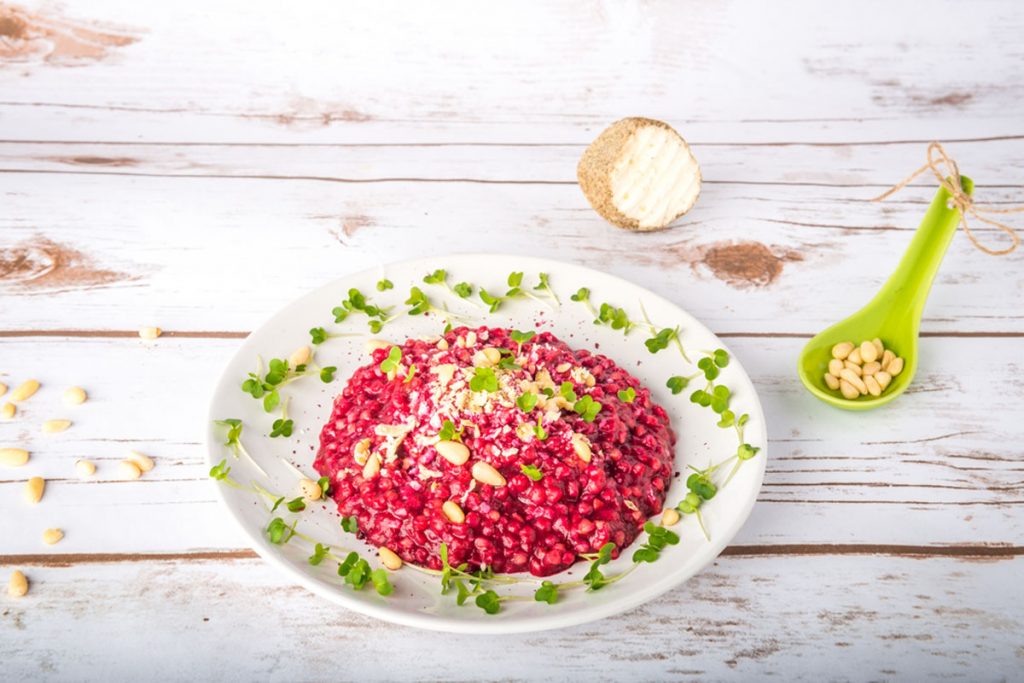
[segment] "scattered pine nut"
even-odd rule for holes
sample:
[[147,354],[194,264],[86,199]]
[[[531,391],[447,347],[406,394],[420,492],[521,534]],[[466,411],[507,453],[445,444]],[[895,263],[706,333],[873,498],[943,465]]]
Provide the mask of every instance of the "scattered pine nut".
[[87,393],[80,387],[75,386],[69,388],[64,391],[63,396],[64,403],[68,405],[79,405],[83,403],[87,400]]
[[591,446],[586,437],[580,434],[573,433],[571,439],[571,444],[574,451],[581,460],[586,463],[590,462],[592,458],[592,451]]
[[436,342],[436,348],[440,350],[447,350],[449,347],[449,343],[443,337]]
[[45,486],[45,480],[40,477],[31,477],[26,483],[23,493],[24,499],[30,504],[38,504],[43,496]]
[[453,441],[439,441],[435,446],[436,451],[440,455],[447,461],[453,465],[460,466],[466,463],[470,456],[470,451],[464,444]]
[[23,466],[28,462],[30,454],[28,450],[17,448],[0,448],[0,465],[11,467]]
[[381,467],[381,459],[379,454],[373,453],[368,458],[363,468],[362,474],[363,478],[367,480],[372,479],[378,475]]
[[58,528],[48,528],[43,532],[42,539],[45,544],[50,545],[54,545],[62,540],[64,536],[64,534],[62,530]]
[[130,460],[121,460],[118,465],[118,472],[122,480],[138,480],[141,476],[142,472],[137,464]]
[[311,357],[311,349],[307,346],[301,346],[294,351],[289,357],[289,366],[294,369],[300,365],[304,365],[308,363]]
[[88,460],[81,459],[76,461],[75,468],[79,476],[85,478],[93,475],[96,470],[95,464]]
[[31,379],[24,382],[13,390],[9,397],[9,401],[16,403],[26,400],[35,394],[38,390],[40,386],[39,382],[33,379]]
[[139,337],[145,340],[154,340],[162,335],[162,331],[161,328],[153,326],[148,326],[142,327],[138,330]]
[[662,525],[666,527],[672,526],[679,522],[680,516],[678,512],[673,507],[665,510],[662,516]]
[[57,433],[65,431],[73,424],[70,420],[62,419],[53,419],[44,421],[41,426],[42,433]]
[[149,472],[155,467],[155,463],[152,458],[135,450],[131,450],[127,459],[127,460],[135,464],[141,472]]
[[299,481],[299,488],[304,498],[309,502],[320,500],[322,494],[322,490],[319,484],[309,479],[303,479]]
[[371,439],[368,437],[358,441],[354,448],[353,457],[356,463],[361,466],[365,465],[369,456],[370,452]]
[[26,576],[19,570],[14,570],[11,574],[8,585],[8,594],[12,597],[22,597],[28,593],[28,582]]
[[0,397],[1,397],[6,394],[8,390],[8,386],[0,381]]
[[16,408],[14,404],[9,402],[5,402],[1,408],[0,406],[0,417],[3,417],[3,419],[8,420],[13,418],[16,412]]
[[402,559],[393,551],[386,547],[380,547],[378,550],[379,556],[383,565],[388,569],[394,571],[400,569],[403,563]]
[[461,507],[455,501],[449,500],[442,505],[442,512],[450,521],[456,524],[462,524],[465,520],[465,515]]
[[481,483],[490,485],[496,487],[503,487],[507,483],[504,477],[499,471],[489,464],[483,461],[476,461],[472,468],[472,474],[473,478]]

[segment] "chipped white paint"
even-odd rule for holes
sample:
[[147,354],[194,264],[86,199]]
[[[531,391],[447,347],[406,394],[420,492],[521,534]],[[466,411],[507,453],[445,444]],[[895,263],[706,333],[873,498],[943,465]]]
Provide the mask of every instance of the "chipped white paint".
[[[931,294],[916,386],[889,408],[865,416],[838,412],[818,403],[797,386],[795,357],[807,336],[867,300],[895,264],[932,193],[922,186],[880,205],[864,201],[920,163],[927,139],[944,139],[985,200],[1019,204],[1024,171],[1022,8],[1015,3],[940,3],[927,11],[882,2],[824,8],[810,1],[771,7],[735,2],[650,5],[549,3],[501,8],[310,4],[288,10],[241,1],[157,14],[145,3],[96,0],[57,6],[28,2],[24,11],[102,26],[94,56],[50,59],[39,41],[17,59],[0,48],[0,376],[9,387],[35,376],[43,385],[0,430],[0,444],[32,449],[29,466],[0,472],[0,519],[18,521],[3,530],[2,572],[22,566],[31,581],[27,597],[0,604],[0,650],[8,677],[82,679],[162,671],[168,678],[309,679],[338,674],[361,679],[452,678],[450,650],[460,651],[474,679],[904,678],[1011,679],[1024,663],[1022,587],[1024,428],[1020,423],[1024,279],[1020,255],[994,260],[955,239]],[[673,299],[729,339],[760,390],[769,422],[772,457],[759,503],[728,557],[666,598],[618,619],[536,637],[516,636],[483,651],[476,640],[395,629],[322,604],[241,551],[239,538],[215,504],[198,449],[200,423],[213,380],[245,331],[313,285],[369,264],[484,246],[581,262],[624,276]],[[672,230],[639,236],[608,226],[589,209],[573,179],[584,146],[608,123],[630,113],[667,120],[691,142],[706,181],[699,203]],[[85,387],[91,400],[73,408],[73,429],[43,438],[38,424],[66,410],[60,394],[69,383]],[[155,457],[160,465],[138,481],[120,481],[116,465],[134,448]],[[47,479],[46,497],[29,510],[19,495],[29,475]],[[144,322],[168,331],[155,344],[142,344],[134,331]],[[38,540],[48,527],[64,528],[67,536],[53,549]],[[73,469],[83,457],[98,464],[95,476],[80,480]]]

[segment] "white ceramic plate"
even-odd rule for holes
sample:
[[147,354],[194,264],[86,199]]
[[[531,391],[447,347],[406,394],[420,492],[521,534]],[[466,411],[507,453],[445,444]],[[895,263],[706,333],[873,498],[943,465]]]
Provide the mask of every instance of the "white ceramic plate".
[[[317,477],[311,465],[317,449],[320,428],[329,415],[333,399],[355,368],[367,362],[363,344],[371,336],[397,341],[441,332],[444,323],[434,316],[403,316],[373,336],[360,315],[335,326],[330,311],[356,286],[377,303],[401,306],[412,284],[421,287],[438,305],[445,301],[453,312],[469,316],[468,324],[549,330],[573,347],[599,351],[639,378],[668,412],[677,435],[675,478],[665,506],[675,505],[685,494],[686,466],[705,467],[735,454],[738,442],[735,431],[717,427],[713,412],[688,401],[692,389],[704,384],[701,377],[680,395],[672,395],[665,384],[668,377],[696,373],[672,346],[652,356],[642,341],[649,335],[638,329],[627,336],[606,326],[594,325],[586,307],[569,299],[579,287],[590,287],[593,301],[613,303],[639,319],[641,302],[658,327],[681,326],[683,343],[695,363],[702,352],[725,347],[706,327],[674,304],[634,284],[585,267],[536,258],[495,255],[460,255],[403,262],[341,278],[296,300],[251,334],[225,369],[211,402],[207,443],[211,466],[227,458],[232,478],[247,485],[252,481],[290,498],[298,496],[296,468],[315,481]],[[336,576],[337,563],[327,560],[315,567],[307,563],[311,545],[297,538],[282,546],[270,544],[264,529],[274,515],[290,522],[298,516],[298,529],[339,551],[355,550],[380,567],[373,548],[342,531],[333,501],[314,505],[296,516],[281,508],[272,516],[260,495],[215,483],[219,496],[258,554],[306,588],[345,607],[388,621],[424,628],[469,633],[504,633],[534,631],[583,623],[627,611],[675,587],[713,561],[749,516],[762,482],[766,461],[766,424],[755,389],[734,355],[717,381],[732,389],[732,409],[750,414],[744,440],[761,449],[701,511],[711,539],[705,539],[691,514],[674,527],[682,542],[663,551],[660,561],[643,565],[626,578],[595,592],[565,591],[556,605],[528,601],[506,602],[498,615],[487,615],[471,601],[459,608],[453,595],[441,596],[438,578],[406,568],[390,575],[396,591],[389,597],[378,596],[370,586],[358,593]],[[339,332],[358,332],[360,336],[332,338],[317,349],[316,363],[339,367],[333,384],[323,384],[316,376],[303,379],[281,390],[290,400],[289,416],[295,420],[296,431],[290,439],[267,437],[273,417],[239,387],[260,358],[287,357],[295,348],[309,343],[309,328],[320,326]],[[547,272],[562,304],[556,311],[530,300],[518,300],[490,315],[421,281],[424,275],[440,267],[448,270],[451,283],[468,281],[503,293],[508,272],[526,272],[524,284],[535,285],[538,272]],[[241,442],[269,475],[265,477],[244,458],[234,459],[224,442],[225,428],[213,426],[212,419],[240,418],[245,425]],[[610,575],[629,566],[631,553],[644,536],[603,570]],[[581,562],[552,580],[579,580],[587,570]],[[394,290],[377,293],[375,283],[384,275],[394,282]],[[535,586],[523,584],[505,592],[531,596]]]

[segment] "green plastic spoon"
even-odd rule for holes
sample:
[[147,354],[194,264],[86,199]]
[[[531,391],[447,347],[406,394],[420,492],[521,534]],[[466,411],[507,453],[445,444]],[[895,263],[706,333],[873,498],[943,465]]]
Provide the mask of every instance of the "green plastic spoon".
[[[798,363],[799,378],[810,392],[823,401],[839,408],[850,410],[867,410],[887,404],[905,391],[913,379],[917,366],[917,347],[920,322],[928,294],[944,255],[960,222],[960,210],[950,206],[951,194],[944,188],[940,187],[898,267],[875,297],[859,311],[823,331],[811,339],[802,351]],[[879,337],[886,347],[904,359],[904,369],[878,398],[868,394],[850,401],[826,386],[824,378],[834,345],[847,340],[856,344]],[[973,181],[961,175],[962,188],[969,196],[973,191]]]

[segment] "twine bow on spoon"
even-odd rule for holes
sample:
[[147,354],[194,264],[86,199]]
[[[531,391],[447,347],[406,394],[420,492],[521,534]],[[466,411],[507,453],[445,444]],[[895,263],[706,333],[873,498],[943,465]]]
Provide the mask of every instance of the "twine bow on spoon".
[[[978,206],[964,190],[956,161],[950,158],[940,143],[932,142],[928,146],[926,163],[903,180],[871,201],[881,201],[900,191],[924,172],[930,169],[940,184],[951,196],[950,202],[961,211],[961,224],[970,241],[980,250],[991,255],[1005,255],[1014,251],[1020,244],[1020,237],[1015,229],[1008,225],[986,217],[982,214],[1007,214],[1024,212],[1024,206],[1001,209]],[[980,221],[995,227],[1009,236],[1012,242],[1009,247],[1002,249],[993,249],[983,244],[970,229],[967,219],[968,214]],[[944,167],[946,171],[941,171],[939,167]]]

